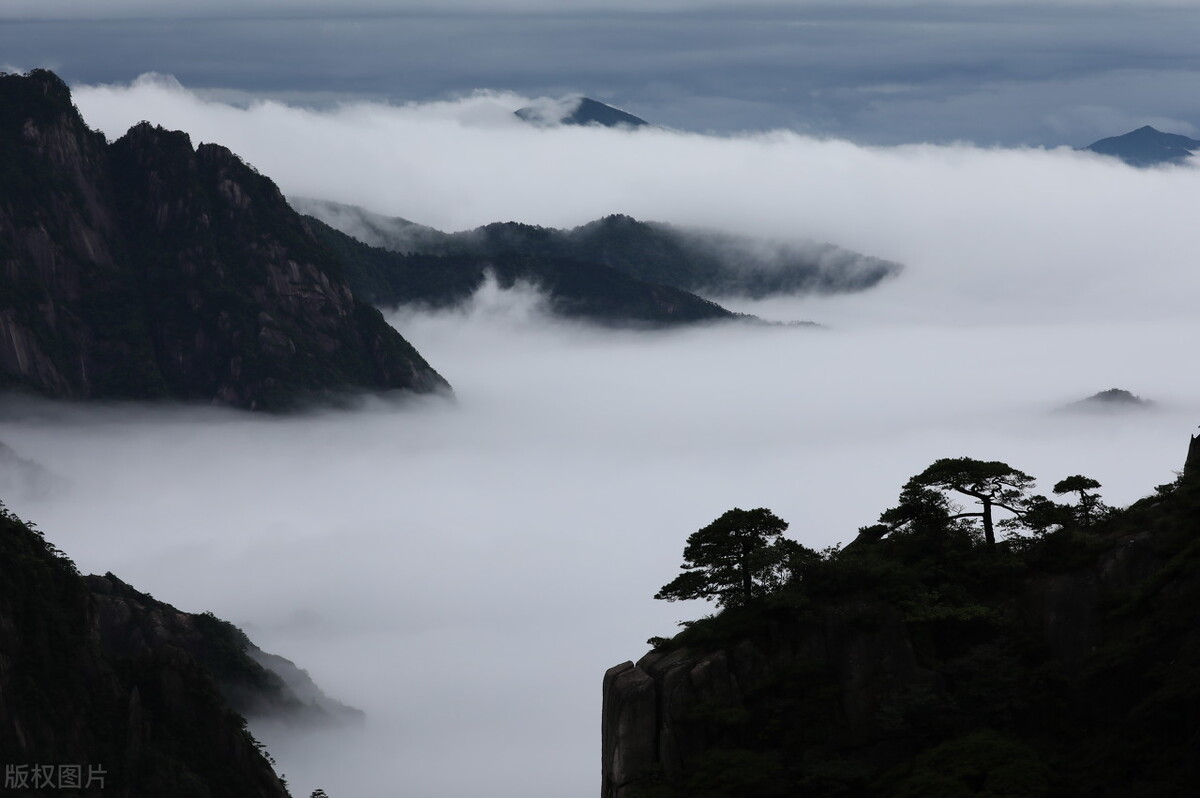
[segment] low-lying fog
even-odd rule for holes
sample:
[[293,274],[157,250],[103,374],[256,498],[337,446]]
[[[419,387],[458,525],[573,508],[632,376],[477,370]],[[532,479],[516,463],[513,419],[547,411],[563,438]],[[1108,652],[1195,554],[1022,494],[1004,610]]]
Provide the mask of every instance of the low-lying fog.
[[[298,796],[320,785],[333,796],[594,796],[599,788],[600,679],[606,667],[643,654],[647,636],[672,633],[674,621],[703,614],[707,606],[658,603],[650,596],[676,573],[685,537],[730,507],[768,506],[791,523],[790,535],[815,549],[846,541],[894,500],[903,481],[941,455],[1003,459],[1037,476],[1043,491],[1063,476],[1081,472],[1101,480],[1110,503],[1128,503],[1174,477],[1200,412],[1200,388],[1190,354],[1200,328],[1195,322],[949,326],[921,324],[823,330],[729,326],[654,334],[601,332],[547,321],[536,313],[533,294],[485,289],[469,313],[401,317],[395,321],[455,384],[457,402],[432,399],[301,418],[271,419],[207,410],[180,412],[117,409],[5,419],[0,439],[62,478],[49,494],[9,499],[87,572],[111,570],[141,589],[191,612],[209,609],[242,625],[262,647],[296,660],[331,694],[368,711],[362,730],[298,734],[258,727]],[[1053,413],[1055,407],[1116,384],[1160,401],[1158,410],[1098,416]]]
[[[809,235],[907,264],[905,274],[867,295],[734,305],[770,318],[820,320],[825,330],[731,325],[657,333],[601,331],[552,321],[540,314],[535,292],[487,287],[460,313],[396,315],[393,322],[456,387],[455,401],[431,398],[303,417],[267,418],[213,410],[63,409],[0,416],[0,440],[60,478],[3,498],[90,572],[110,571],[187,611],[210,610],[243,626],[262,647],[295,660],[329,693],[368,712],[363,729],[294,734],[258,726],[298,796],[322,786],[334,798],[367,796],[589,798],[599,791],[601,678],[606,667],[643,654],[647,636],[664,635],[709,607],[656,602],[650,597],[677,572],[685,537],[731,507],[769,507],[791,523],[790,536],[816,549],[847,541],[894,501],[904,481],[940,456],[1002,459],[1036,476],[1041,491],[1075,472],[1098,478],[1108,503],[1127,504],[1175,477],[1200,414],[1200,375],[1195,368],[1198,226],[1193,220],[1197,169],[1145,173],[1071,153],[1018,153],[960,148],[877,151],[786,136],[761,140],[680,139],[691,151],[669,151],[669,135],[504,130],[510,146],[613,147],[633,160],[596,179],[600,198],[589,204],[576,191],[556,216],[550,155],[515,165],[504,160],[478,179],[461,227],[505,217],[543,224],[579,223],[614,210],[685,225],[726,218],[733,232]],[[1055,413],[1062,405],[1115,386],[1157,401],[1155,409],[1108,415]],[[291,191],[322,195],[299,177],[315,155],[284,145],[271,168],[243,139],[230,144]],[[457,190],[478,156],[430,137],[431,160],[461,158],[445,184]],[[444,227],[451,216],[420,215],[395,203],[360,201],[373,209]],[[398,197],[403,185],[368,186],[352,173],[330,197],[347,201],[355,178],[376,198]],[[360,148],[344,118],[336,159],[353,160]],[[247,114],[271,115],[251,108],[212,117],[237,134]],[[80,105],[88,115],[112,98],[84,94]],[[379,142],[383,121],[361,122],[364,138]],[[295,111],[293,143],[304,140],[306,112]],[[751,223],[756,184],[762,190],[758,225]],[[505,182],[522,167],[530,182]]]

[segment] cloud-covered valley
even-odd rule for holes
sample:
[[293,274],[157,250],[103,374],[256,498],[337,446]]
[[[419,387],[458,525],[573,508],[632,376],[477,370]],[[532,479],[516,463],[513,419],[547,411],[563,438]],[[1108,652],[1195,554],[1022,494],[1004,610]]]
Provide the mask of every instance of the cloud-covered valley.
[[[527,293],[504,294],[489,286],[469,311],[395,320],[456,385],[455,401],[429,398],[303,418],[269,419],[212,410],[173,411],[126,407],[6,417],[0,438],[56,476],[55,492],[9,500],[87,571],[109,571],[188,611],[210,610],[243,626],[258,644],[300,662],[330,694],[368,711],[365,728],[301,733],[256,726],[299,795],[319,786],[338,796],[547,796],[595,794],[599,743],[599,679],[606,667],[645,652],[644,641],[710,609],[656,602],[650,596],[676,573],[685,537],[731,507],[769,507],[792,524],[788,534],[814,549],[847,541],[895,500],[903,481],[942,455],[1003,459],[1037,476],[1042,491],[1067,474],[1085,473],[1103,482],[1106,501],[1124,505],[1174,477],[1200,406],[1197,378],[1181,367],[1200,326],[1192,323],[873,328],[841,331],[727,326],[655,334],[601,332],[542,319]],[[1158,400],[1158,409],[1094,416],[1051,412],[1061,404],[1116,383]]]
[[[302,734],[260,729],[298,795],[320,786],[334,796],[586,796],[598,790],[600,679],[606,666],[643,654],[645,639],[709,608],[658,603],[650,596],[676,574],[685,537],[729,508],[767,506],[792,524],[788,535],[815,549],[847,541],[894,501],[903,482],[938,457],[1001,459],[1038,477],[1041,491],[1071,473],[1097,478],[1109,503],[1127,504],[1173,478],[1200,410],[1200,379],[1193,370],[1200,233],[1192,218],[1200,170],[1141,171],[1077,152],[921,146],[875,149],[788,133],[716,138],[665,130],[537,129],[510,116],[527,98],[489,94],[429,105],[356,104],[321,112],[271,103],[235,106],[204,99],[168,81],[147,79],[128,87],[78,87],[74,96],[86,119],[113,139],[141,117],[230,147],[293,195],[333,199],[452,231],[502,219],[568,227],[611,213],[785,240],[814,238],[906,264],[901,276],[866,294],[737,303],[736,308],[774,319],[819,320],[825,329],[723,325],[650,333],[593,329],[545,317],[535,289],[485,286],[466,308],[435,314],[401,310],[391,321],[455,387],[455,397],[371,402],[356,410],[275,419],[208,409],[9,407],[0,419],[0,439],[55,477],[52,492],[21,491],[5,501],[90,572],[109,571],[183,610],[210,610],[243,626],[261,647],[296,660],[328,693],[368,711],[364,729]],[[1152,409],[1096,416],[1054,412],[1064,404],[1114,386],[1155,400]]]

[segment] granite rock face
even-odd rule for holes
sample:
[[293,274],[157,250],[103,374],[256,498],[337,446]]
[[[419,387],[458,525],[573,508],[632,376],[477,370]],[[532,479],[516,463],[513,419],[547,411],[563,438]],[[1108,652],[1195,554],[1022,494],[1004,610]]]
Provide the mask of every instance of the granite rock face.
[[68,87],[51,72],[37,70],[26,75],[0,75],[0,327],[0,386],[63,399],[173,399],[272,410],[331,400],[346,393],[401,389],[425,393],[449,386],[374,309],[354,298],[336,257],[320,243],[271,182],[223,147],[208,143],[194,149],[188,135],[141,123],[111,145],[87,126],[71,103]]
[[[797,689],[817,696],[827,731],[848,747],[878,744],[875,716],[894,694],[910,687],[936,688],[934,672],[920,665],[898,610],[874,602],[854,602],[828,608],[819,622],[774,623],[767,634],[740,640],[727,647],[703,651],[684,648],[648,653],[635,664],[626,663],[609,670],[604,679],[603,798],[630,798],[648,773],[669,783],[684,781],[713,750],[741,748],[748,730],[773,722],[774,687],[787,694]],[[809,686],[799,686],[797,679],[810,679]]]

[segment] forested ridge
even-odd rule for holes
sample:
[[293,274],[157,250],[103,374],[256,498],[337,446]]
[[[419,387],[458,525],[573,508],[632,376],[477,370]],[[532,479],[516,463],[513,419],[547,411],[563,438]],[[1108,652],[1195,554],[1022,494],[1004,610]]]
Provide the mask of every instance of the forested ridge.
[[1053,482],[1053,499],[1034,492],[1034,478],[1004,463],[963,458],[941,459],[903,486],[898,502],[846,546],[818,552],[778,535],[765,535],[748,559],[755,588],[746,590],[735,552],[698,562],[685,556],[684,570],[658,598],[713,598],[722,609],[669,637],[651,638],[654,649],[637,662],[615,666],[604,678],[604,798],[792,796],[1182,796],[1195,794],[1200,724],[1200,473],[1193,455],[1181,476],[1125,509],[1106,506],[1098,480],[1076,473]]

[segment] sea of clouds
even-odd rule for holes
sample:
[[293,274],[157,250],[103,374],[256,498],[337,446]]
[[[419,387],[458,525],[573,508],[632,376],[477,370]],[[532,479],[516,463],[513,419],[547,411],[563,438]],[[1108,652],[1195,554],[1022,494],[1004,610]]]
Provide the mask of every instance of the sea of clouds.
[[[791,523],[789,535],[815,549],[846,542],[894,501],[904,481],[940,456],[1001,459],[1036,476],[1041,490],[1075,472],[1098,478],[1109,503],[1127,504],[1175,477],[1200,414],[1200,377],[1194,368],[1200,227],[1192,220],[1200,170],[1140,170],[1075,152],[916,146],[882,150],[782,133],[715,138],[663,130],[541,129],[510,116],[527,98],[489,93],[424,106],[353,105],[320,111],[267,103],[236,106],[208,100],[167,79],[150,77],[128,86],[75,87],[75,100],[87,120],[113,138],[142,118],[229,146],[293,195],[328,198],[449,230],[502,220],[568,227],[611,213],[778,239],[815,238],[906,264],[903,275],[865,294],[730,303],[773,320],[818,320],[824,329],[727,325],[650,333],[596,329],[549,318],[535,287],[484,287],[466,308],[438,314],[401,310],[390,319],[455,387],[455,397],[369,402],[359,409],[274,419],[206,408],[10,408],[0,416],[0,440],[53,475],[46,490],[22,489],[4,500],[91,573],[109,571],[183,610],[210,610],[241,625],[262,648],[292,658],[331,694],[368,712],[362,729],[303,733],[257,725],[297,795],[322,786],[332,796],[593,796],[599,788],[600,680],[606,667],[644,654],[646,640],[710,609],[650,598],[676,574],[685,537],[729,508],[766,506]],[[1116,414],[1061,413],[1056,408],[1113,386],[1156,400],[1152,409]]]

